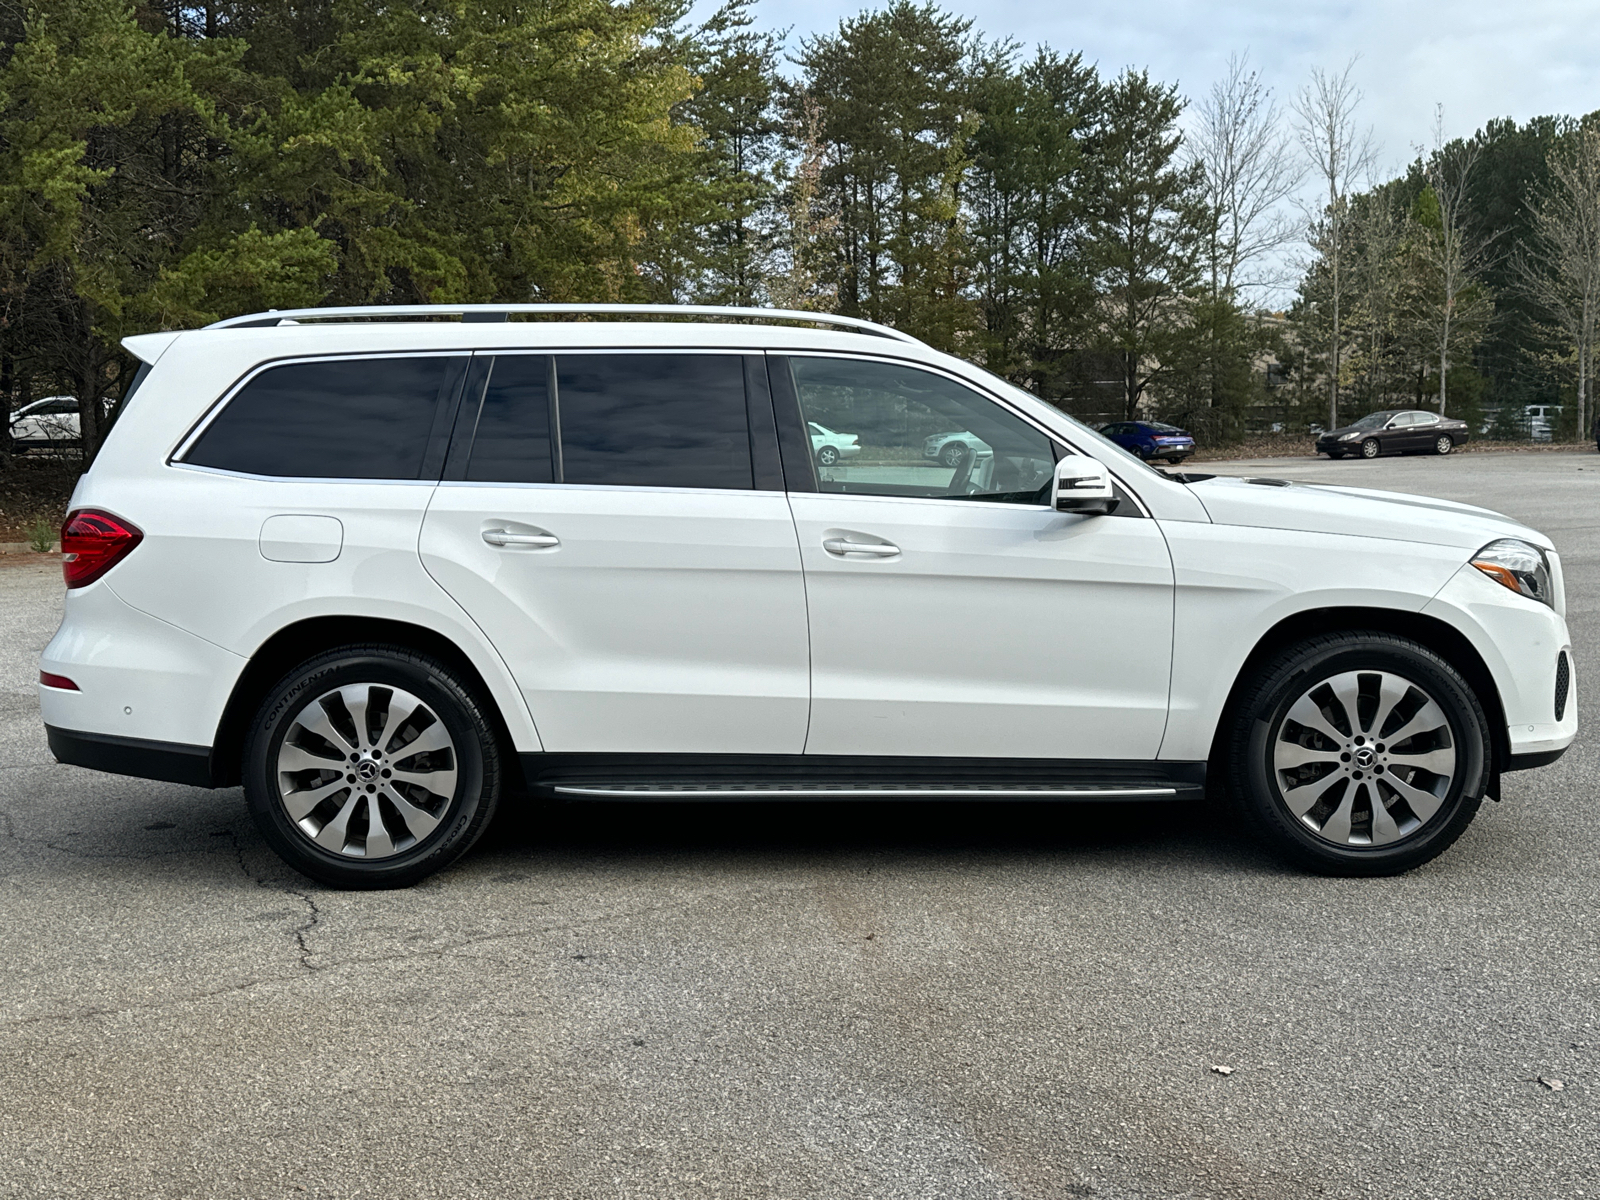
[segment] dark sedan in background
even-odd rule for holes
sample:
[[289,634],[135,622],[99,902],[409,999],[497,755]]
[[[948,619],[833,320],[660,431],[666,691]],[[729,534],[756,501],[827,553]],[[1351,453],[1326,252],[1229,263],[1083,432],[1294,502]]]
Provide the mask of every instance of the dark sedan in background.
[[1316,451],[1335,459],[1358,455],[1368,459],[1391,453],[1416,453],[1447,454],[1468,440],[1469,432],[1464,422],[1421,410],[1386,410],[1370,414],[1347,426],[1320,434],[1316,443]]
[[1195,441],[1187,431],[1160,422],[1148,421],[1127,421],[1108,424],[1099,428],[1102,435],[1143,459],[1163,459],[1175,465],[1195,452]]

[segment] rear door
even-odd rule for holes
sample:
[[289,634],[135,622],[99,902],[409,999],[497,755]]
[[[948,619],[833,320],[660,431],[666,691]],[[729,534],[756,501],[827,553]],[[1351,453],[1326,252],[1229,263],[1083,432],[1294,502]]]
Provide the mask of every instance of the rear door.
[[804,745],[809,694],[805,597],[793,522],[784,494],[763,360],[730,353],[615,352],[502,354],[475,358],[448,463],[422,529],[421,554],[427,569],[474,618],[510,665],[548,752],[799,753]]
[[1416,424],[1410,427],[1414,435],[1414,450],[1432,450],[1440,432],[1443,421],[1438,420],[1438,413],[1411,413]]

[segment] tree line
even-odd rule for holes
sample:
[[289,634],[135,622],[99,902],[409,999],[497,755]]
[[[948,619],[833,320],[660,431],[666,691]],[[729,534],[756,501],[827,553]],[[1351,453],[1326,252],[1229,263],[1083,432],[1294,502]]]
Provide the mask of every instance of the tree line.
[[[1243,60],[1189,109],[1175,87],[1134,69],[1109,76],[1077,55],[993,40],[936,6],[898,0],[791,43],[756,27],[748,0],[691,23],[683,0],[217,0],[0,2],[0,389],[14,408],[39,395],[76,395],[89,447],[133,370],[118,342],[133,332],[193,326],[245,311],[327,304],[550,301],[681,301],[835,311],[885,322],[982,364],[1069,411],[1093,417],[1163,414],[1219,439],[1237,435],[1262,411],[1300,427],[1396,402],[1443,404],[1455,413],[1564,397],[1575,418],[1592,390],[1594,325],[1600,305],[1600,144],[1595,119],[1494,123],[1472,139],[1438,144],[1400,179],[1373,184],[1349,75],[1318,75],[1285,112]],[[1294,243],[1309,263],[1286,313],[1267,310]],[[1291,206],[1309,175],[1325,184],[1302,214]]]

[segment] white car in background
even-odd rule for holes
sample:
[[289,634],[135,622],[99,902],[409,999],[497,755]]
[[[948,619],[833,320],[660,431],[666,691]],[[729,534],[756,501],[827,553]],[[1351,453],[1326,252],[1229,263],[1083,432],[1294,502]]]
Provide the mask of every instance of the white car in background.
[[51,396],[27,404],[13,414],[10,423],[11,437],[19,449],[43,448],[78,444],[81,434],[78,400],[71,396]]
[[925,458],[936,460],[946,466],[957,467],[967,456],[976,456],[993,450],[988,444],[968,431],[954,431],[929,436],[924,443],[923,453]]
[[812,420],[808,428],[816,461],[823,466],[832,466],[841,459],[852,457],[860,453],[859,435],[842,433],[830,429]]
[[1529,405],[1524,407],[1523,420],[1529,431],[1529,436],[1532,441],[1547,442],[1553,440],[1555,428],[1562,411],[1562,405]]

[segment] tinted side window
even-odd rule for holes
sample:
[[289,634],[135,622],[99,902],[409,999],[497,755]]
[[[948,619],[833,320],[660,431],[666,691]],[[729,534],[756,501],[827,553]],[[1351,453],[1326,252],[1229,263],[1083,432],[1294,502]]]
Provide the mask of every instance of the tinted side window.
[[479,415],[465,478],[469,480],[512,483],[538,483],[554,481],[550,427],[549,380],[550,358],[536,355],[501,356],[494,358]]
[[790,361],[804,418],[854,436],[860,450],[851,456],[816,456],[818,489],[827,492],[1044,504],[1055,467],[1051,440],[991,400],[943,376],[909,366],[860,360],[794,356]]
[[557,360],[557,394],[564,483],[583,484],[752,489],[753,479],[742,360],[734,355],[621,354],[560,356]]
[[420,479],[436,420],[458,374],[460,360],[439,356],[293,363],[267,369],[249,381],[209,425],[185,457],[188,463],[259,475],[307,478]]

